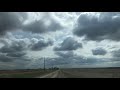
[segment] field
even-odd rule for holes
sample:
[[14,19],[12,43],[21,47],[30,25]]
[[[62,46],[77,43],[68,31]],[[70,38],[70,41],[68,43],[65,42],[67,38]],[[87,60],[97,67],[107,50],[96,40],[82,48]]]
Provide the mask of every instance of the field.
[[46,69],[45,71],[42,69],[26,70],[1,70],[0,73],[0,78],[120,78],[120,68],[69,68],[65,69],[67,68],[61,68],[63,69],[54,70],[50,69]]
[[35,77],[43,75],[49,73],[56,71],[54,70],[45,70],[45,71],[42,69],[38,69],[34,70],[0,70],[0,78],[35,78]]
[[120,68],[75,68],[71,69],[62,69],[61,72],[65,74],[63,75],[68,78],[120,78]]

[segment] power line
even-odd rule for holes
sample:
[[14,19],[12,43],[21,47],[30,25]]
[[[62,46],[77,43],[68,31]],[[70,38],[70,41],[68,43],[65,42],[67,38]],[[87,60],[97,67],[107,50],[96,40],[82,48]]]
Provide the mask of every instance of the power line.
[[45,67],[46,69],[45,64],[45,57],[43,58],[44,60],[44,70],[45,72]]

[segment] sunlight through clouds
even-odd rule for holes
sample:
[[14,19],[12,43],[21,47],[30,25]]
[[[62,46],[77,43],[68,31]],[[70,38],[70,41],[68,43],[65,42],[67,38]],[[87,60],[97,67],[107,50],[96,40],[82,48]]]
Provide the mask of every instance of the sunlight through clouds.
[[[46,57],[48,62],[49,66],[53,64],[53,63],[61,67],[94,67],[98,67],[96,66],[102,67],[115,66],[115,65],[119,66],[120,64],[119,59],[120,59],[119,55],[120,47],[120,13],[118,12],[1,12],[0,15],[0,68],[4,68],[3,65],[6,68],[36,68],[40,67],[39,64],[43,63],[40,58]],[[54,59],[53,61],[51,60]]]

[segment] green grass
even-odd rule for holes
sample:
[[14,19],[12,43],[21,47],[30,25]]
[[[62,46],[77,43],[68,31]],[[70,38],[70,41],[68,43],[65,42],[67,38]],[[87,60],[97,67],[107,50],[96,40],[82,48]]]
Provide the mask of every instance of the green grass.
[[50,73],[56,70],[49,70],[43,71],[45,70],[41,70],[39,71],[34,71],[28,72],[14,73],[10,74],[4,73],[6,74],[0,74],[0,78],[33,78],[38,77],[42,75]]

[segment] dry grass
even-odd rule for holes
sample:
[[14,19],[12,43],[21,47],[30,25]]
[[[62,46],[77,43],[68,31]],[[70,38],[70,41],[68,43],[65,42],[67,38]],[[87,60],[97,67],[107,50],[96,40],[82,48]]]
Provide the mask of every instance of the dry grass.
[[11,71],[7,70],[9,71],[0,71],[0,78],[32,78],[46,74],[52,72],[56,70],[44,70],[46,71],[42,70],[9,70]]

